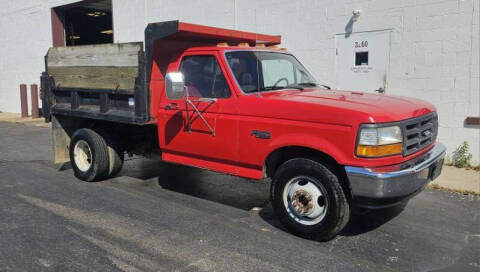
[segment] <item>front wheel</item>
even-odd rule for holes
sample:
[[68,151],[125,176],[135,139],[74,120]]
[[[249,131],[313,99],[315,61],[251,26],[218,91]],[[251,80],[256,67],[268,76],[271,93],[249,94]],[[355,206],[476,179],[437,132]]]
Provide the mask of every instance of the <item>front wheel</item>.
[[318,162],[309,159],[297,158],[288,161],[281,165],[276,172],[272,182],[272,187],[271,196],[274,209],[281,222],[293,233],[302,237],[324,241],[330,240],[342,230],[348,222],[350,214],[350,209],[345,195],[337,177],[327,168]]

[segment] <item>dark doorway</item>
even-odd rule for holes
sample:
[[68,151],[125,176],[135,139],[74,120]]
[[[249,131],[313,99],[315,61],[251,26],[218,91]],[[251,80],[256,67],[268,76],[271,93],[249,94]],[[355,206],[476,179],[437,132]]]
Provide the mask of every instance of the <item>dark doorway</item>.
[[[55,14],[61,22],[63,26],[62,33],[53,33],[54,40],[63,40],[65,46],[109,43],[113,43],[112,5],[110,0],[87,0],[67,5],[56,7],[52,10],[52,14]],[[54,18],[52,17],[52,27],[54,24]],[[63,36],[63,39],[59,39],[58,36]],[[54,42],[54,46],[58,46],[58,44]],[[52,28],[55,31],[59,31]]]

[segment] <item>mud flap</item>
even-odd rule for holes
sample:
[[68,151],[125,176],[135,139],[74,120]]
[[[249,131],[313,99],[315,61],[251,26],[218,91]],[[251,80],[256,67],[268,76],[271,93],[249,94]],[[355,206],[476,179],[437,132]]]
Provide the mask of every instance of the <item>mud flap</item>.
[[68,162],[70,160],[69,155],[69,145],[71,140],[69,135],[63,126],[62,123],[57,116],[53,115],[52,118],[52,137],[53,145],[54,163],[56,164]]
[[71,137],[76,130],[83,127],[91,127],[91,121],[81,118],[71,117],[52,114],[51,116],[52,124],[52,136],[54,160],[55,164],[65,163],[70,161],[69,152],[69,146],[71,141]]

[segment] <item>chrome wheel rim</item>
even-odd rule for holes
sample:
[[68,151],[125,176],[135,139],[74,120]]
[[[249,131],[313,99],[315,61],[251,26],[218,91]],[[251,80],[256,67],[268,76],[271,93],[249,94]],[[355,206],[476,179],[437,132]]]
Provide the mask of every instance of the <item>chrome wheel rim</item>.
[[82,140],[78,140],[80,141],[77,141],[74,147],[74,160],[76,165],[78,169],[84,172],[91,168],[92,162],[92,154],[91,149],[89,145],[86,141]]
[[313,178],[306,176],[297,176],[288,181],[283,190],[283,202],[289,216],[299,223],[306,225],[313,225],[321,222],[324,218],[328,209],[328,203],[325,188],[318,182],[316,182]]

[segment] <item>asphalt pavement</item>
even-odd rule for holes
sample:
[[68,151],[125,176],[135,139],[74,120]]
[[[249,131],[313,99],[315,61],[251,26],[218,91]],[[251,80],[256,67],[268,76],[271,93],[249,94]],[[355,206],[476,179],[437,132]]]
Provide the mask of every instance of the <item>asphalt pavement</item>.
[[320,242],[299,238],[287,232],[275,218],[268,200],[269,180],[253,181],[192,168],[167,164],[137,157],[127,159],[124,169],[117,178],[95,183],[81,182],[74,177],[68,164],[60,166],[51,164],[52,151],[49,128],[22,124],[0,123],[0,271],[476,271],[480,271],[480,197],[432,190],[426,190],[411,200],[406,207],[356,214],[343,233],[330,242]]

